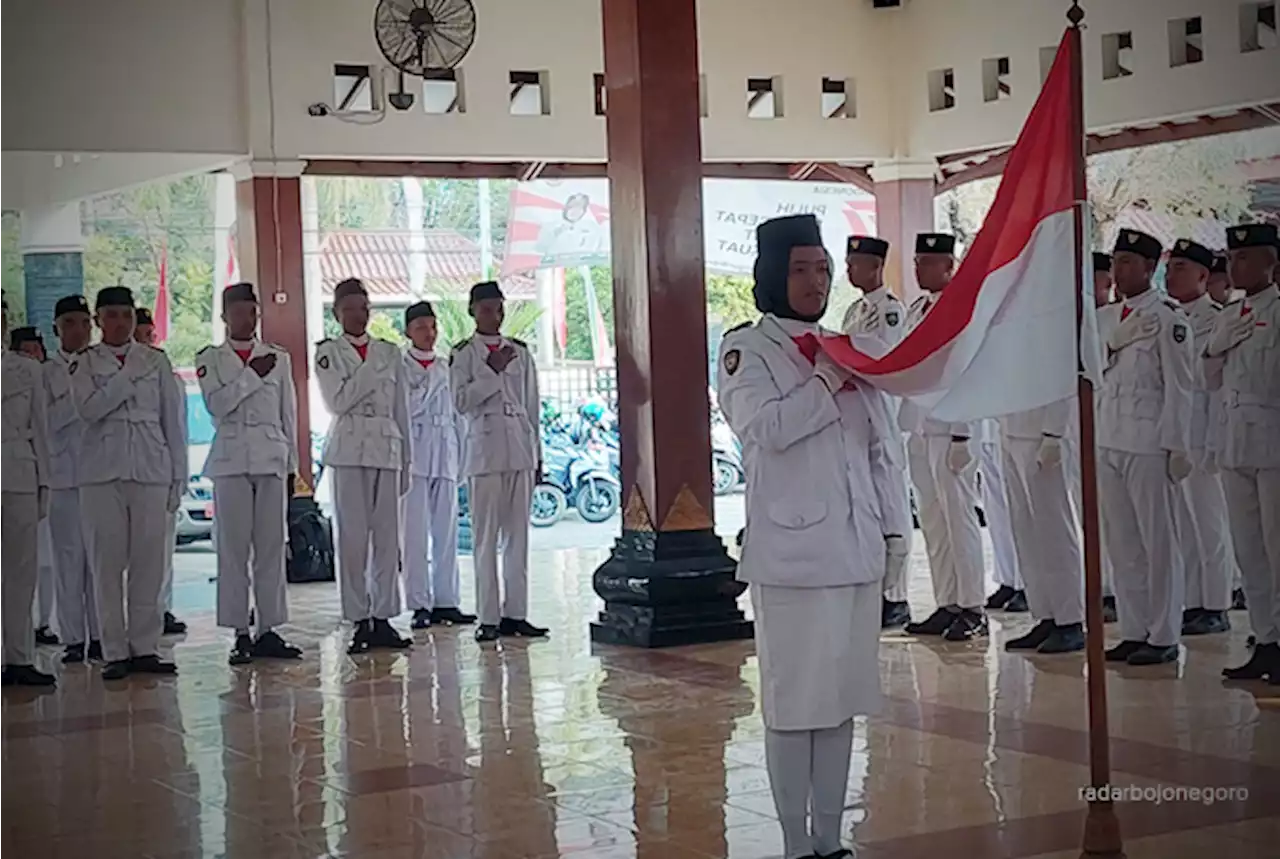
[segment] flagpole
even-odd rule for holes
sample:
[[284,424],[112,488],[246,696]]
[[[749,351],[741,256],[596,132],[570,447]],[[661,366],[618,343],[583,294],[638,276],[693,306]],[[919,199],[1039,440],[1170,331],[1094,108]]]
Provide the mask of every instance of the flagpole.
[[1111,778],[1104,644],[1104,629],[1093,385],[1086,373],[1079,346],[1089,308],[1085,303],[1085,220],[1088,205],[1083,90],[1082,26],[1084,11],[1075,0],[1066,15],[1071,25],[1067,33],[1073,87],[1070,122],[1076,153],[1073,172],[1075,280],[1078,366],[1078,394],[1080,425],[1080,446],[1087,638],[1086,649],[1090,780],[1096,796],[1088,804],[1082,842],[1082,857],[1124,857],[1120,825],[1111,799],[1098,799],[1099,789],[1109,787]]

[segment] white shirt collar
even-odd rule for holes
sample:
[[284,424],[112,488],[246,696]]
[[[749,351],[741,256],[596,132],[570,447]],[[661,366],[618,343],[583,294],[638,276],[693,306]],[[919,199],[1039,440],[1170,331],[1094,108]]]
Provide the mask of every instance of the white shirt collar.
[[817,334],[821,328],[817,322],[807,322],[793,319],[781,318],[770,314],[769,318],[773,319],[785,333],[792,337],[799,337],[808,333]]
[[423,351],[416,348],[417,347],[410,346],[408,350],[409,354],[418,361],[427,360],[435,360],[435,355],[434,351]]
[[256,345],[256,337],[246,341],[235,340],[229,338],[227,342],[233,350],[242,351],[250,350]]

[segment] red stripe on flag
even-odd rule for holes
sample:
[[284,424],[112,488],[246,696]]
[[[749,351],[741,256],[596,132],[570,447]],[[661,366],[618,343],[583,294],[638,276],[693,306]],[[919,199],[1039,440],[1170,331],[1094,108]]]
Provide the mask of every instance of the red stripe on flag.
[[1072,185],[1074,146],[1083,144],[1072,139],[1068,125],[1075,83],[1071,74],[1068,44],[1065,38],[1060,44],[1052,69],[1010,155],[996,198],[974,243],[931,313],[893,350],[877,360],[856,349],[847,336],[823,337],[823,347],[835,361],[864,376],[884,375],[910,369],[949,345],[970,324],[981,288],[989,275],[1016,259],[1026,248],[1037,227],[1049,216],[1072,208],[1074,201]]
[[537,223],[526,221],[514,221],[508,224],[507,243],[518,242],[529,242],[536,241],[539,236],[541,227]]

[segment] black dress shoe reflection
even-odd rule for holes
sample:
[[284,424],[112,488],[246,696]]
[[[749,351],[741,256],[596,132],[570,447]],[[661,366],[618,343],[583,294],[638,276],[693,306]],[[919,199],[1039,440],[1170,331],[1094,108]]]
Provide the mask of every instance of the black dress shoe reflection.
[[498,627],[499,635],[506,636],[533,638],[542,638],[548,635],[548,629],[535,626],[524,619],[502,618]]
[[62,661],[63,664],[77,664],[85,662],[86,645],[83,643],[66,645]]
[[177,675],[177,668],[174,663],[161,660],[156,654],[140,656],[134,656],[130,661],[130,673],[162,675]]
[[1048,639],[1055,629],[1054,621],[1045,619],[1040,621],[1028,632],[1022,636],[1007,641],[1005,645],[1006,651],[1030,650],[1036,650]]
[[372,627],[372,620],[364,619],[356,622],[354,627],[352,640],[347,651],[349,655],[356,655],[368,652],[371,646],[370,638]]
[[1131,655],[1146,646],[1146,641],[1124,640],[1118,644],[1104,652],[1105,661],[1112,662],[1127,662]]
[[494,642],[498,640],[500,636],[498,625],[481,624],[477,629],[475,633],[475,641],[483,643]]
[[962,609],[942,636],[945,640],[955,642],[968,641],[988,635],[988,622],[985,613],[980,609]]
[[31,665],[6,665],[0,673],[0,685],[7,687],[15,686],[36,687],[52,687],[57,683],[54,675],[45,673],[36,669]]
[[1242,665],[1232,668],[1225,668],[1222,673],[1224,678],[1230,680],[1257,680],[1269,677],[1274,678],[1280,675],[1280,644],[1273,643],[1255,645],[1247,662]]
[[103,680],[110,681],[119,680],[127,678],[131,672],[131,660],[115,660],[107,663],[103,668],[101,674]]
[[1179,653],[1179,645],[1173,645],[1162,647],[1145,644],[1130,655],[1127,660],[1127,664],[1134,666],[1146,666],[1157,665],[1177,661]]
[[945,633],[955,619],[957,612],[945,607],[937,608],[925,621],[908,623],[904,628],[907,633],[915,635],[930,635],[939,636]]
[[35,631],[35,640],[37,645],[46,646],[57,646],[61,643],[59,637],[50,630],[49,626],[40,626]]
[[284,641],[282,637],[272,629],[258,636],[252,645],[252,654],[254,658],[283,660],[297,660],[303,658],[301,649]]
[[1017,590],[1012,587],[1002,584],[988,598],[985,604],[985,608],[989,610],[999,610],[1004,609],[1009,600],[1012,599]]
[[187,631],[187,624],[177,619],[173,613],[165,611],[164,616],[164,620],[163,635],[184,635]]
[[253,639],[247,634],[238,634],[236,638],[228,658],[228,664],[233,666],[249,664],[253,659]]
[[426,609],[415,609],[411,623],[411,629],[416,630],[422,630],[427,629],[431,626],[432,620],[431,616],[432,612]]
[[477,619],[476,615],[463,612],[458,607],[438,607],[431,610],[430,619],[433,624],[468,625],[474,624]]

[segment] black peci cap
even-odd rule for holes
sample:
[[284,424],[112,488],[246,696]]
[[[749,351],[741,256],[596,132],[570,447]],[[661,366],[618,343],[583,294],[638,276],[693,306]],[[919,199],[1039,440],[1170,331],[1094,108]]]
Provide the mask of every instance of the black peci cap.
[[490,299],[497,299],[501,300],[505,298],[497,281],[485,281],[472,285],[470,292],[469,303],[474,304],[479,301]]
[[367,297],[368,293],[361,280],[354,278],[348,278],[338,283],[334,289],[334,301],[335,305],[344,298],[355,295]]
[[1224,254],[1219,253],[1215,255],[1212,266],[1209,268],[1212,274],[1228,274],[1228,257]]
[[1229,228],[1226,232],[1228,248],[1233,250],[1251,247],[1276,247],[1280,250],[1280,239],[1275,225],[1267,224],[1245,224]]
[[154,321],[152,313],[150,309],[143,307],[138,307],[135,312],[135,325],[154,325]]
[[252,302],[257,303],[258,299],[254,285],[248,282],[242,282],[233,284],[227,286],[223,294],[223,300],[224,306],[229,303],[244,302]]
[[9,348],[13,351],[17,351],[23,343],[31,342],[40,343],[43,347],[43,339],[37,328],[30,326],[25,326],[12,329],[10,333],[10,341]]
[[129,288],[121,286],[112,286],[101,289],[97,294],[95,300],[95,310],[101,309],[105,307],[135,307],[135,302],[133,294]]
[[1169,255],[1171,259],[1178,258],[1187,259],[1203,266],[1207,269],[1212,269],[1215,257],[1214,253],[1209,249],[1191,240],[1185,239],[1177,239]]
[[82,312],[80,313],[90,314],[89,306],[83,294],[66,296],[58,300],[55,305],[54,315],[55,319],[69,313]]
[[855,235],[849,237],[847,244],[847,254],[861,253],[876,256],[882,259],[886,258],[890,248],[890,243],[875,237]]
[[1152,261],[1159,261],[1164,249],[1159,241],[1151,235],[1136,230],[1124,229],[1118,234],[1114,250],[1115,253],[1126,252],[1134,253]]
[[954,255],[956,240],[955,236],[943,233],[921,233],[916,236],[915,254],[935,254]]

